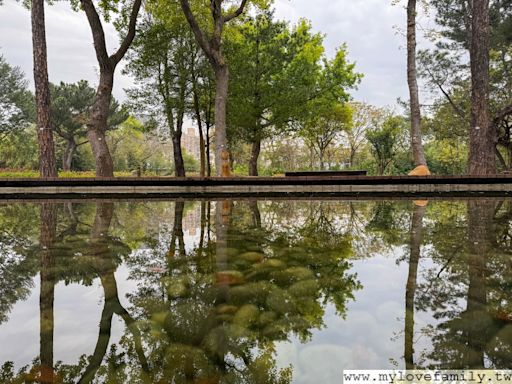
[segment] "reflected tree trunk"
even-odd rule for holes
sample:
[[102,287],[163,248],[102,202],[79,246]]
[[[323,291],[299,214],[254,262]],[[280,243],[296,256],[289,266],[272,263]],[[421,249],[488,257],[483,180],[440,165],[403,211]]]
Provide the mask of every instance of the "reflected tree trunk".
[[186,253],[185,248],[183,226],[183,218],[185,202],[183,201],[176,201],[175,205],[174,220],[172,236],[171,243],[171,247],[169,251],[169,257],[174,257],[176,254],[176,244],[178,244],[178,251],[180,256],[185,256]]
[[57,216],[57,205],[50,203],[44,203],[41,205],[40,218],[40,245],[41,249],[40,258],[40,361],[41,367],[40,372],[41,374],[39,382],[44,383],[51,383],[55,382],[54,364],[53,348],[54,350],[54,288],[56,283],[55,268],[55,256],[53,250],[53,245],[56,238]]
[[407,370],[414,369],[414,310],[418,268],[421,254],[421,248],[423,237],[423,220],[426,210],[426,206],[422,204],[420,205],[415,204],[411,221],[410,238],[410,247],[409,268],[406,288],[405,303],[406,312],[405,310],[404,354],[404,358]]
[[134,321],[130,316],[119,300],[117,284],[114,273],[116,269],[116,265],[114,264],[112,251],[109,245],[109,233],[110,227],[114,213],[114,203],[98,203],[90,238],[90,257],[95,259],[96,268],[104,291],[104,305],[101,316],[98,339],[93,354],[89,360],[89,363],[79,381],[80,384],[91,383],[94,379],[100,366],[106,355],[110,341],[113,315],[116,314],[122,317],[134,337],[134,343],[136,352],[142,368],[145,373],[149,373],[149,366],[142,350],[142,344],[139,332]]
[[257,200],[250,200],[249,202],[249,206],[252,214],[253,224],[254,228],[261,228],[262,223],[261,220],[261,214],[259,209],[258,202]]
[[486,264],[491,248],[493,232],[493,223],[495,212],[495,201],[489,201],[473,200],[468,203],[468,237],[469,241],[468,270],[469,283],[468,290],[467,308],[464,315],[467,326],[466,331],[466,342],[468,347],[464,357],[463,366],[469,368],[484,368],[484,359],[486,342],[485,340],[486,330],[491,320],[487,310]]

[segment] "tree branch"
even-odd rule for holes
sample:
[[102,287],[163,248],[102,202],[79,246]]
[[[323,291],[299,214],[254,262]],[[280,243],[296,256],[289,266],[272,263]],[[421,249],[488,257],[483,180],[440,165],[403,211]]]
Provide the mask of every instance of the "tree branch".
[[191,9],[190,4],[188,0],[179,0],[183,11],[188,22],[189,23],[198,43],[202,49],[209,58],[213,57],[212,53],[211,46],[204,33],[200,27]]
[[132,9],[129,22],[127,35],[126,35],[119,48],[111,57],[113,63],[115,67],[119,62],[124,56],[135,38],[137,18],[141,7],[142,1],[140,0],[135,0]]
[[226,23],[239,16],[244,12],[244,9],[247,4],[248,1],[246,0],[242,0],[242,1],[238,9],[234,12],[227,16],[223,17],[223,21]]
[[92,0],[80,0],[83,8],[86,15],[92,32],[95,50],[98,62],[101,68],[111,70],[111,63],[108,54],[106,46],[105,36],[103,28],[100,17],[93,4]]

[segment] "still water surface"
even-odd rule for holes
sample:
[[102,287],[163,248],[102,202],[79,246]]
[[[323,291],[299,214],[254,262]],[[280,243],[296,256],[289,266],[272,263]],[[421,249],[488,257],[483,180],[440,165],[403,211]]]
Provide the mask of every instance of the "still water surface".
[[512,368],[512,200],[476,199],[468,201],[260,201],[73,202],[5,203],[0,206],[0,383],[113,383],[340,383],[342,369],[441,368]]

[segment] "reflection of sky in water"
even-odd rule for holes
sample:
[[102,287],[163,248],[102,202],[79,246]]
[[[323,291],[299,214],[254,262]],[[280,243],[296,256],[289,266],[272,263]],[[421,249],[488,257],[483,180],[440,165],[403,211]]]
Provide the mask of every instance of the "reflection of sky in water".
[[[405,284],[407,277],[407,263],[401,263],[398,267],[393,256],[378,256],[370,259],[355,261],[352,271],[356,273],[364,288],[355,293],[355,301],[349,302],[346,319],[340,318],[331,304],[326,310],[324,330],[314,330],[310,343],[302,344],[294,337],[290,343],[278,343],[277,350],[278,367],[294,366],[293,378],[296,383],[309,383],[315,380],[324,383],[338,383],[343,369],[391,368],[390,358],[401,362],[403,354],[403,328]],[[103,291],[97,279],[90,287],[74,284],[66,286],[62,282],[57,285],[55,291],[55,360],[74,364],[82,354],[92,355],[98,335],[98,328],[103,302]],[[0,361],[14,360],[17,367],[30,363],[39,351],[39,279],[37,276],[32,294],[26,301],[17,303],[10,315],[8,322],[0,326]],[[122,304],[129,308],[126,294],[136,289],[136,282],[128,279],[129,270],[123,265],[115,272]],[[114,315],[111,343],[117,343],[124,330],[124,323]]]
[[[400,247],[381,255],[363,255],[369,257],[352,260],[353,268],[347,273],[356,273],[363,288],[354,292],[355,299],[347,303],[346,319],[337,315],[334,306],[328,304],[324,317],[325,328],[312,331],[312,339],[303,345],[295,336],[288,342],[276,343],[277,367],[284,368],[292,364],[294,383],[340,383],[343,369],[387,369],[395,367],[403,369],[404,339],[405,293],[408,271],[407,261],[397,264],[396,260],[408,251],[407,247]],[[98,338],[98,327],[103,307],[103,289],[98,278],[89,286],[59,283],[55,287],[55,298],[54,315],[55,321],[54,360],[75,365],[81,355],[92,355]],[[6,361],[14,361],[17,369],[29,363],[39,355],[39,276],[35,276],[32,293],[27,300],[15,304],[6,322],[0,325],[0,365]],[[115,272],[120,300],[124,307],[131,311],[127,295],[137,290],[137,281],[127,279],[131,273],[124,263]],[[431,314],[415,311],[415,350],[417,355],[422,351],[431,349],[430,338],[418,335],[423,326],[436,323]],[[117,343],[125,332],[125,323],[115,314],[113,322],[110,344]],[[199,229],[184,228],[187,253],[199,243]],[[158,237],[160,247],[167,248],[172,220],[168,219]],[[419,284],[423,268],[433,268],[433,261],[422,257],[418,271]],[[152,251],[142,244],[139,250],[134,250],[132,254]]]

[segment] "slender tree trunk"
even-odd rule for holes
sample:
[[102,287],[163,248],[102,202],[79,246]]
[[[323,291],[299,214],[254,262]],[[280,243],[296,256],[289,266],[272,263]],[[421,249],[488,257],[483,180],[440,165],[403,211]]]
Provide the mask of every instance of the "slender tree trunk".
[[230,175],[229,168],[229,163],[230,157],[227,140],[227,128],[226,119],[229,75],[229,71],[227,65],[220,65],[215,68],[216,84],[215,109],[215,142],[216,146],[215,151],[215,163],[217,176],[226,177]]
[[194,79],[193,90],[193,95],[194,109],[198,126],[199,139],[200,155],[200,176],[205,178],[206,170],[206,166],[205,141],[204,137],[203,130],[201,115],[199,101],[199,96],[197,90],[196,82]]
[[351,146],[350,153],[350,158],[349,160],[351,169],[353,167],[354,167],[355,158],[356,154],[356,150],[352,147]]
[[205,140],[206,152],[206,173],[207,177],[211,177],[211,160],[210,139],[210,125],[207,121],[206,126],[206,136]]
[[320,150],[319,155],[320,169],[321,171],[325,170],[324,153],[322,150]]
[[63,160],[62,167],[63,171],[70,171],[72,167],[72,164],[73,158],[77,148],[77,145],[73,138],[69,140],[65,140],[67,141],[65,150],[63,156]]
[[182,135],[181,130],[174,133],[172,138],[175,169],[175,177],[185,177],[185,169],[182,151],[181,142]]
[[33,0],[31,7],[32,37],[33,45],[33,56],[35,92],[37,115],[37,131],[39,151],[39,169],[41,177],[57,177],[57,173],[53,134],[51,127],[50,108],[50,96],[47,61],[47,52],[45,28],[44,0]]
[[410,95],[411,123],[411,145],[415,166],[427,165],[422,144],[421,121],[421,114],[417,79],[416,58],[416,12],[417,0],[408,0],[407,13],[407,50],[408,54],[407,63],[408,82]]
[[415,205],[411,221],[410,242],[410,248],[409,269],[407,283],[406,287],[405,304],[406,311],[405,315],[404,356],[407,370],[414,369],[414,305],[417,282],[417,274],[421,251],[421,246],[423,234],[423,218],[427,207]]
[[96,177],[114,177],[114,169],[113,162],[106,139],[107,124],[113,86],[114,76],[114,71],[106,70],[102,70],[94,104],[91,110],[90,120],[87,126],[88,129],[87,136],[90,143],[95,160],[96,166]]
[[261,141],[257,139],[256,140],[252,142],[251,153],[251,155],[249,163],[249,176],[258,176],[258,160],[260,155],[261,149]]
[[41,248],[40,261],[40,361],[41,365],[40,374],[40,383],[55,383],[54,362],[54,296],[56,280],[55,275],[55,256],[52,248],[56,238],[57,216],[57,206],[52,203],[44,203],[41,205],[40,218],[40,244]]
[[495,151],[494,149],[497,141],[496,134],[490,121],[489,102],[489,62],[490,40],[489,9],[489,0],[473,0],[470,58],[472,79],[471,114],[470,148],[469,161],[469,173],[472,175],[487,175],[496,173]]

